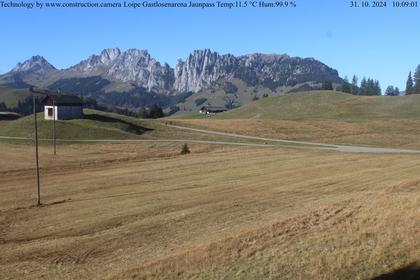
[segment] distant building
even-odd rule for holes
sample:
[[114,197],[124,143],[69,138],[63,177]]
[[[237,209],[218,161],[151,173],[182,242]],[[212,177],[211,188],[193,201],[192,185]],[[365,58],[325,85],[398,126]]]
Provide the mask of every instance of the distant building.
[[209,106],[203,106],[198,113],[207,115],[219,113],[227,111],[227,109],[223,107]]
[[81,98],[76,96],[68,95],[49,95],[43,99],[44,111],[44,120],[54,120],[54,113],[55,115],[55,120],[65,120],[78,119],[83,118],[83,112],[82,108],[83,104]]

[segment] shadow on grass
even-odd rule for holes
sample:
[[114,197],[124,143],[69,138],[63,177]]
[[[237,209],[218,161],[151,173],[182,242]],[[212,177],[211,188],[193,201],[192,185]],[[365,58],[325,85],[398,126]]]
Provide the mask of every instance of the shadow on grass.
[[118,124],[122,124],[126,126],[126,131],[134,133],[140,135],[144,133],[149,131],[153,131],[153,129],[148,128],[120,119],[102,115],[94,114],[84,115],[84,119],[86,119],[103,122],[110,123]]
[[371,280],[415,280],[420,279],[420,264],[416,263],[413,263],[407,266],[393,271],[376,277]]
[[15,120],[20,118],[22,116],[20,116],[16,114],[0,114],[0,121],[5,120]]

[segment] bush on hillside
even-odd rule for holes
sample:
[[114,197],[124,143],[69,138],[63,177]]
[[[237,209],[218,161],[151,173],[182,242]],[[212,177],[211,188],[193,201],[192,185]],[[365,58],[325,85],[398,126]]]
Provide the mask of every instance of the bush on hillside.
[[181,148],[181,150],[180,154],[182,155],[189,154],[190,152],[189,148],[187,144],[188,143],[184,143]]

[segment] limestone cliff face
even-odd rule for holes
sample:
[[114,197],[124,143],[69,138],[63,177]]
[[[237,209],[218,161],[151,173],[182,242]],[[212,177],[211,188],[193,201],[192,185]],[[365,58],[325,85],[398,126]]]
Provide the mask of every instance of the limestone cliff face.
[[210,87],[214,82],[221,78],[227,77],[233,74],[234,69],[237,64],[237,59],[231,55],[220,55],[207,49],[205,50],[196,50],[190,54],[186,61],[179,60],[174,72],[175,76],[174,90],[181,92],[191,91],[194,92]]
[[230,55],[220,55],[209,50],[204,50],[200,51],[195,51],[188,57],[186,61],[179,61],[175,69],[175,78],[174,89],[178,91],[191,91],[196,92],[210,86],[216,81],[221,78],[235,77],[245,81],[248,85],[256,85],[260,84],[273,87],[280,86],[292,86],[299,83],[312,81],[321,82],[326,80],[337,83],[341,81],[337,71],[314,59],[310,58],[306,58],[290,57],[286,55],[266,54],[254,54],[237,57]]
[[101,76],[111,81],[133,83],[138,86],[145,88],[149,91],[153,91],[161,93],[166,92],[171,90],[173,86],[173,69],[167,64],[162,65],[149,55],[147,50],[130,49],[122,53],[119,49],[104,49],[100,55],[95,55],[66,70],[69,77],[73,73],[85,76]]

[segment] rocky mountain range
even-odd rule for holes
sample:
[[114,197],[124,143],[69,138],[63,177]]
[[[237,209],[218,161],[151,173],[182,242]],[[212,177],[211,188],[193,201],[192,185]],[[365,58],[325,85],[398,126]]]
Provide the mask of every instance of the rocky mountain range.
[[337,83],[341,81],[337,71],[312,58],[290,57],[286,55],[264,54],[253,54],[236,57],[230,54],[222,55],[207,49],[193,51],[185,61],[179,60],[174,70],[167,64],[162,64],[150,56],[147,50],[130,49],[123,52],[117,48],[104,49],[99,55],[93,55],[68,69],[58,70],[41,56],[34,56],[22,63],[18,63],[10,72],[0,77],[19,75],[24,80],[40,83],[42,78],[52,83],[59,79],[79,77],[100,76],[111,81],[133,83],[148,90],[163,93],[176,92],[196,92],[211,87],[218,79],[235,77],[244,80],[248,85],[265,84],[272,84],[276,86],[285,86],[312,81],[322,82],[326,80]]
[[[211,89],[216,90],[221,87],[224,81],[239,81],[247,87],[254,87],[265,88],[275,92],[304,84],[313,86],[324,81],[338,83],[342,81],[337,71],[312,58],[291,57],[287,55],[267,54],[254,54],[239,56],[228,54],[222,55],[209,49],[193,51],[185,60],[179,60],[174,69],[166,63],[162,64],[152,57],[147,50],[130,49],[123,51],[117,48],[104,49],[99,55],[93,55],[77,64],[66,69],[57,69],[41,56],[35,56],[17,65],[9,72],[0,76],[0,86],[19,87],[25,87],[32,85],[51,88],[62,87],[76,91],[82,91],[88,94],[111,92],[121,92],[145,95],[177,96],[187,93],[196,93]],[[75,87],[76,83],[83,86]]]

